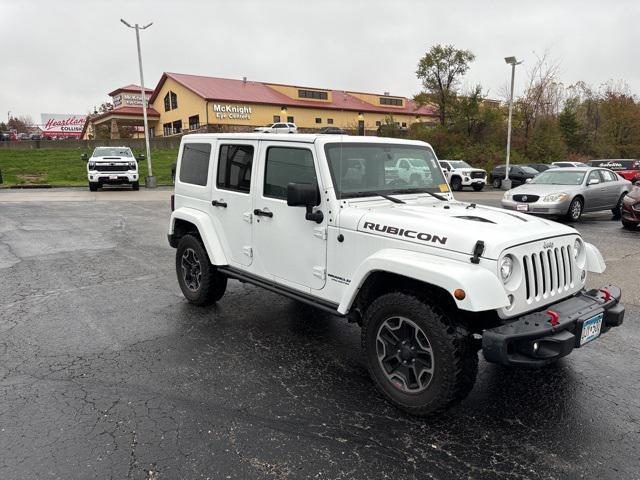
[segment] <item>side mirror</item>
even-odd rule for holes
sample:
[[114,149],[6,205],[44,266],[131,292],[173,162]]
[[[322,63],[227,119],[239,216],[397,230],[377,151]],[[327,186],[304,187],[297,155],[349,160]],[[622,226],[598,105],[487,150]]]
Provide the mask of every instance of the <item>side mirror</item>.
[[86,153],[82,153],[84,154],[81,154],[81,159],[84,161],[88,161],[88,157],[89,158],[87,154]]
[[595,178],[588,180],[588,185],[600,184],[600,180],[596,178]]
[[319,189],[316,185],[297,183],[289,183],[287,186],[287,206],[302,206],[306,207],[305,220],[314,221],[317,223],[322,223],[324,216],[322,211],[313,212],[313,207],[319,205],[321,201]]
[[145,155],[143,153],[139,153],[141,154],[138,154],[136,158],[137,158],[138,161],[143,161],[145,159]]

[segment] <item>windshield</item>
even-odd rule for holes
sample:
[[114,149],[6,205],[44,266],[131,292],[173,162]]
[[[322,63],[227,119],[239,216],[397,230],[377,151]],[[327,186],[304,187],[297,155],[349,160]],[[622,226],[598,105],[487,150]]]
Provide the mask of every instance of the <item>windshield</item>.
[[449,161],[450,165],[454,168],[472,168],[467,162],[463,161]]
[[570,171],[555,169],[551,169],[537,175],[530,183],[533,184],[566,185],[580,185],[584,178],[586,171]]
[[531,174],[538,174],[538,171],[535,169],[531,167],[527,166],[521,166],[522,170],[526,173]]
[[393,194],[449,191],[432,149],[426,147],[396,144],[362,143],[330,143],[325,145],[325,151],[338,199],[370,196],[378,193]]
[[92,157],[133,157],[131,150],[129,148],[115,147],[97,147],[94,151]]

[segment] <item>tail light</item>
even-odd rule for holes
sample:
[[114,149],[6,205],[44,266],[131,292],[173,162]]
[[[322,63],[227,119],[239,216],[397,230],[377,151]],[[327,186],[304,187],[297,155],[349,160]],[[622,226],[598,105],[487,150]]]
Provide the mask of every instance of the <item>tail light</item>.
[[172,193],[170,199],[170,203],[171,211],[173,212],[175,209],[175,195],[173,194]]

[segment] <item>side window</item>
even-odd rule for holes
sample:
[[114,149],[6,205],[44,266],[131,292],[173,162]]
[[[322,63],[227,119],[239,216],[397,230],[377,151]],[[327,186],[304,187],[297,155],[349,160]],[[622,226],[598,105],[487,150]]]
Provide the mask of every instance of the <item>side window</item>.
[[216,184],[218,188],[223,189],[247,193],[250,191],[251,174],[254,152],[254,147],[250,145],[221,145],[219,151],[217,177]]
[[605,182],[612,182],[617,180],[617,175],[613,172],[606,170],[600,170],[600,172]]
[[180,171],[179,176],[180,182],[203,186],[207,186],[207,181],[211,148],[211,144],[189,143],[184,144],[182,156],[180,164]]
[[595,180],[602,181],[598,171],[591,171],[589,175],[587,181],[587,185],[593,180]]
[[302,148],[276,147],[269,147],[267,151],[266,158],[264,185],[264,196],[273,198],[286,199],[288,183],[294,183],[317,184],[317,180],[313,160],[313,156],[310,150]]

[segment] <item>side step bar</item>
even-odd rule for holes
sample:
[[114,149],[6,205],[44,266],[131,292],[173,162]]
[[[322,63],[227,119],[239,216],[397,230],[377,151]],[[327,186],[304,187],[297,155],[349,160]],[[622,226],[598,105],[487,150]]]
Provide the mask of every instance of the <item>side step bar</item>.
[[347,318],[351,321],[357,321],[353,314],[342,314],[337,311],[338,304],[318,299],[302,292],[297,291],[288,287],[280,285],[262,278],[235,269],[227,266],[217,266],[217,270],[230,278],[249,283],[258,286],[267,290],[301,302],[319,309],[337,317]]

